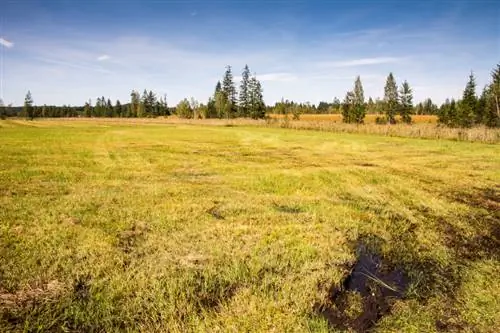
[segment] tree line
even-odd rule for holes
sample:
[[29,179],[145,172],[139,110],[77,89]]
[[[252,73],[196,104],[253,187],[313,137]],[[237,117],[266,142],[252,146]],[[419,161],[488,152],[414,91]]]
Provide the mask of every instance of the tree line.
[[90,100],[82,106],[35,106],[30,90],[26,95],[23,107],[4,106],[0,99],[0,117],[23,116],[32,119],[38,117],[156,117],[174,114],[182,118],[226,118],[246,117],[255,119],[264,118],[267,113],[292,115],[294,119],[299,119],[301,114],[312,113],[340,113],[345,123],[363,123],[366,114],[378,114],[377,123],[392,124],[397,122],[412,123],[412,115],[437,115],[439,124],[454,127],[469,127],[477,125],[483,125],[491,127],[500,127],[500,63],[491,72],[491,80],[483,89],[481,95],[476,94],[476,80],[473,73],[470,74],[461,99],[448,99],[439,107],[428,98],[414,106],[413,99],[413,90],[406,80],[398,87],[393,74],[389,73],[385,83],[383,99],[365,99],[361,77],[357,76],[352,90],[348,91],[341,102],[336,96],[331,103],[321,102],[316,105],[309,103],[299,103],[283,99],[272,106],[266,106],[263,99],[263,89],[255,74],[251,74],[248,64],[243,68],[238,92],[235,84],[231,66],[227,66],[221,81],[217,82],[212,96],[208,100],[206,104],[200,103],[193,98],[185,98],[174,107],[168,107],[166,95],[160,97],[152,91],[144,90],[142,94],[134,90],[130,93],[130,102],[123,104],[118,100],[113,104],[109,98],[98,97],[94,106]]

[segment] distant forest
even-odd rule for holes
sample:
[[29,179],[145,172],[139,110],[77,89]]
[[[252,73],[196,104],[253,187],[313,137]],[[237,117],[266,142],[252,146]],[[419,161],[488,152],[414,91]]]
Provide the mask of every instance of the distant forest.
[[406,80],[398,86],[392,73],[388,75],[384,89],[384,99],[365,98],[361,77],[357,76],[352,90],[347,92],[342,101],[336,97],[330,102],[323,101],[316,105],[309,103],[300,103],[284,99],[271,106],[266,106],[263,99],[263,90],[261,84],[255,75],[251,75],[248,65],[244,67],[238,92],[234,81],[231,66],[227,66],[222,81],[217,82],[213,94],[204,105],[193,98],[181,100],[175,107],[168,107],[166,96],[159,96],[150,90],[144,90],[142,94],[134,90],[130,93],[130,100],[123,104],[118,100],[113,103],[109,98],[98,97],[94,105],[90,99],[82,106],[68,106],[35,105],[31,92],[27,92],[23,106],[5,106],[0,99],[0,117],[24,117],[31,119],[42,117],[156,117],[174,115],[183,118],[218,118],[227,119],[240,117],[258,119],[265,118],[267,114],[280,114],[299,119],[301,114],[342,114],[343,122],[362,124],[366,114],[378,114],[377,123],[384,124],[393,124],[397,122],[412,123],[412,115],[436,115],[440,124],[452,127],[471,127],[477,125],[484,125],[490,127],[500,127],[500,63],[492,70],[490,83],[484,87],[478,97],[475,76],[471,71],[463,92],[462,98],[458,100],[448,99],[438,107],[430,98],[417,104],[413,104],[413,90]]

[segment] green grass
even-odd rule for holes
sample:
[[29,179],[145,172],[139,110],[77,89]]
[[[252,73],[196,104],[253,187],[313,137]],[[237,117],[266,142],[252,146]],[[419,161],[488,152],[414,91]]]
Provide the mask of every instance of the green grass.
[[406,299],[396,301],[390,314],[382,318],[373,329],[377,332],[431,332],[441,330],[473,332],[497,332],[500,328],[499,238],[500,234],[500,145],[489,144],[237,126],[233,127],[151,124],[140,125],[93,121],[1,121],[0,131],[0,331],[69,331],[272,332],[328,332],[327,322],[313,311],[315,302],[326,302],[330,286],[339,284],[356,255],[355,242],[361,238],[393,264],[404,268],[413,280]]

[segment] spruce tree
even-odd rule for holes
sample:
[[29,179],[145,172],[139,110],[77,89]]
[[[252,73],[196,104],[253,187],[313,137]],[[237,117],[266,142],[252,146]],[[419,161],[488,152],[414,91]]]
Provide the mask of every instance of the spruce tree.
[[106,105],[106,117],[113,117],[114,115],[113,116],[114,111],[112,103],[110,99],[108,97]]
[[228,105],[227,107],[229,108],[226,117],[235,117],[237,109],[236,98],[236,89],[234,84],[232,71],[231,66],[228,65],[226,68],[226,71],[224,75],[222,85],[222,89],[227,99]]
[[491,127],[500,127],[500,64],[497,64],[496,68],[491,73],[492,78],[486,94],[486,98],[485,107],[483,118],[483,122],[486,126]]
[[352,108],[352,113],[353,113],[351,118],[352,122],[359,123],[363,123],[366,112],[365,102],[364,97],[364,92],[360,77],[361,76],[357,76],[355,81],[353,93]]
[[117,100],[114,107],[114,115],[118,117],[122,117],[122,106],[119,100]]
[[249,87],[250,71],[248,65],[245,65],[244,69],[242,73],[242,80],[240,85],[239,102],[239,115],[243,117],[247,117],[249,114]]
[[384,101],[385,105],[384,105],[386,117],[388,122],[392,124],[396,123],[395,117],[398,110],[399,101],[398,96],[398,92],[396,82],[392,73],[390,73],[387,78],[386,83],[384,90]]
[[6,108],[2,99],[0,97],[0,119],[5,119],[7,116]]
[[26,114],[27,119],[33,120],[34,116],[33,99],[30,91],[28,91],[25,97],[24,105],[23,109],[25,116]]
[[92,108],[90,102],[91,101],[89,101],[85,103],[84,108],[84,116],[87,117],[91,117],[92,115]]
[[463,93],[463,97],[459,104],[458,113],[458,118],[456,122],[459,126],[464,127],[471,127],[474,123],[476,116],[477,107],[476,86],[475,78],[472,72],[469,76],[469,80],[467,83]]
[[413,114],[413,99],[412,90],[409,85],[407,81],[405,80],[402,85],[399,93],[400,95],[400,114],[402,121],[408,124],[410,124],[412,120],[411,117],[412,112]]
[[255,119],[264,118],[265,114],[265,104],[263,100],[263,91],[260,83],[254,74],[250,79],[248,84],[249,98],[249,114],[251,118]]

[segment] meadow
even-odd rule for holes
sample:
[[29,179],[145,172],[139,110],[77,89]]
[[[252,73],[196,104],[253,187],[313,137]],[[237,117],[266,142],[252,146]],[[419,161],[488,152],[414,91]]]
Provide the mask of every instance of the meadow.
[[[75,120],[0,120],[0,332],[330,332],[359,331],[388,332],[499,332],[500,322],[500,144],[461,140],[431,139],[287,128],[234,122],[212,127],[208,122]],[[407,282],[400,296],[388,299],[387,309],[363,328],[357,320],[370,310],[358,292],[343,290],[342,304],[331,294],[342,289],[360,257],[360,244],[383,261],[388,268],[399,270]]]

